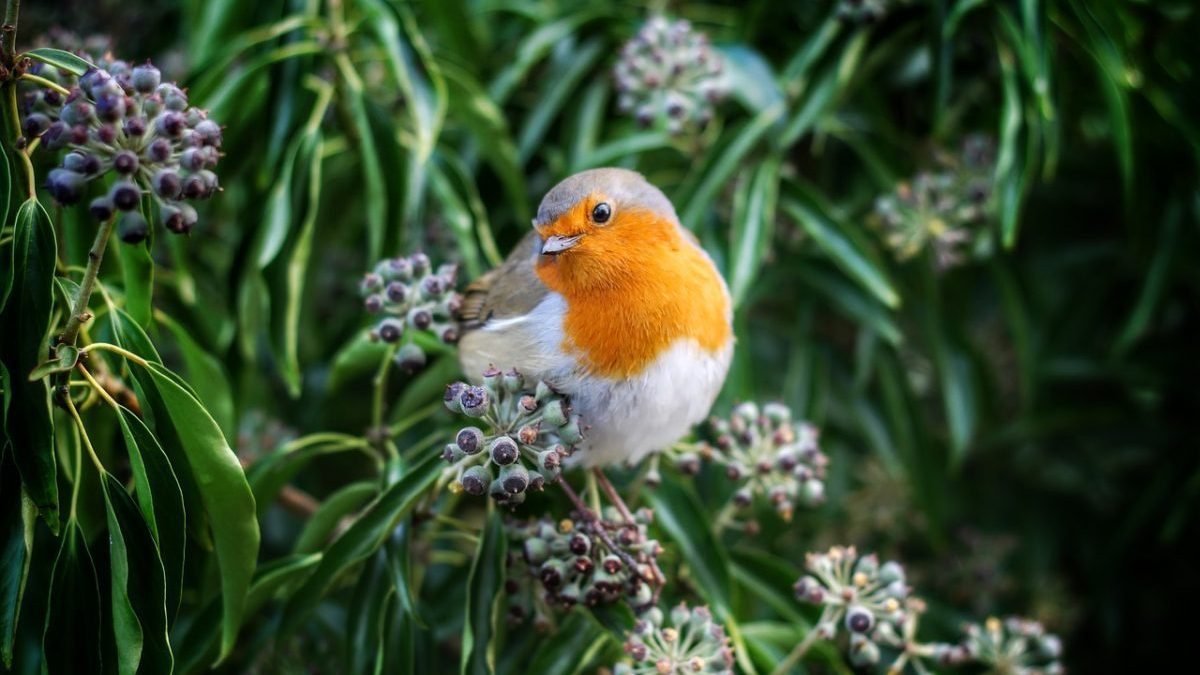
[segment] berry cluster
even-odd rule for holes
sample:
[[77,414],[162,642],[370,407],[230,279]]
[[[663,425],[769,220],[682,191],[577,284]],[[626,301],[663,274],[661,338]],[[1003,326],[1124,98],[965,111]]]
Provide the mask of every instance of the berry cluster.
[[722,624],[716,623],[708,607],[690,608],[682,603],[665,615],[657,607],[647,611],[628,634],[623,647],[631,662],[618,664],[613,668],[614,675],[688,675],[701,672],[729,674],[733,673],[734,653]]
[[46,64],[35,63],[29,71],[69,92],[64,95],[58,88],[44,87],[24,94],[23,132],[27,143],[37,139],[48,149],[65,151],[60,166],[50,171],[46,186],[55,200],[64,205],[76,204],[88,194],[88,182],[114,176],[104,195],[92,199],[88,208],[96,220],[105,221],[124,211],[120,229],[122,239],[132,244],[144,240],[150,227],[138,210],[144,194],[152,195],[158,207],[158,217],[169,231],[179,234],[190,232],[197,221],[196,209],[187,201],[207,199],[220,189],[214,169],[221,155],[222,129],[203,110],[190,106],[186,94],[174,84],[161,82],[161,72],[149,63],[132,67],[124,61],[104,59],[101,66],[90,69],[80,77]]
[[446,344],[456,343],[458,336],[453,317],[461,303],[461,296],[454,290],[457,279],[457,264],[442,264],[434,272],[429,257],[419,252],[406,257],[384,259],[362,278],[359,287],[367,312],[383,316],[370,331],[370,339],[401,344],[395,355],[396,364],[408,372],[414,372],[425,366],[426,356],[422,348],[413,343],[409,329],[431,332]]
[[925,601],[910,595],[903,568],[894,561],[880,565],[875,555],[859,556],[854,547],[833,547],[828,552],[806,556],[806,567],[810,573],[795,583],[796,596],[800,601],[822,606],[822,613],[812,633],[812,639],[829,640],[836,636],[840,622],[850,633],[848,651],[850,661],[857,666],[870,666],[880,662],[885,648],[892,657],[887,672],[899,674],[911,663],[918,672],[929,672],[928,665],[945,666],[975,665],[989,667],[991,672],[1024,675],[1060,675],[1063,671],[1057,660],[1061,653],[1061,642],[1036,622],[1014,618],[1003,622],[991,617],[983,625],[969,624],[965,627],[966,637],[961,643],[920,642],[918,634],[919,621],[926,610]]
[[645,607],[654,601],[655,560],[662,549],[657,541],[648,538],[646,529],[653,516],[648,509],[636,512],[634,523],[627,523],[612,515],[602,520],[565,519],[557,523],[547,518],[509,524],[510,552],[510,618],[520,620],[531,611],[544,622],[552,609],[568,609],[580,603],[589,606],[613,603],[623,599],[635,608]]
[[871,637],[881,631],[885,634],[899,630],[906,615],[906,599],[909,592],[903,568],[892,560],[881,565],[875,555],[859,556],[854,547],[833,547],[827,553],[806,555],[806,567],[811,574],[801,578],[793,587],[798,600],[824,607],[814,631],[819,639],[830,640],[837,634],[839,622],[850,632],[850,660],[857,665],[878,662],[879,648]]
[[995,617],[990,617],[982,624],[968,624],[965,628],[966,637],[957,650],[964,660],[987,666],[992,672],[1016,675],[1060,675],[1064,670],[1059,660],[1062,650],[1062,643],[1056,635],[1047,633],[1041,623],[1017,617],[1011,617],[1003,621]]
[[713,116],[713,105],[727,95],[722,80],[723,60],[710,46],[706,35],[694,30],[687,20],[670,21],[661,16],[654,16],[647,21],[633,38],[622,47],[620,58],[613,69],[622,112],[632,113],[642,127],[662,122],[673,135],[690,126],[704,127]]
[[989,138],[974,134],[965,140],[957,158],[940,158],[943,168],[937,171],[923,171],[910,181],[900,183],[893,193],[879,197],[874,205],[874,218],[877,225],[883,228],[885,241],[899,260],[910,259],[927,246],[932,249],[939,270],[962,264],[971,248],[981,255],[988,243],[985,227],[992,213],[993,177],[995,158],[995,145]]
[[684,452],[676,457],[679,468],[686,473],[698,472],[701,456],[722,465],[727,476],[740,485],[732,496],[733,504],[740,508],[750,507],[756,499],[765,500],[786,520],[790,520],[797,503],[810,506],[822,502],[825,496],[824,481],[828,459],[818,448],[818,430],[808,423],[792,421],[790,409],[782,404],[771,403],[760,408],[756,403],[748,402],[737,405],[728,419],[714,419],[710,421],[715,437],[715,446],[702,446],[698,452]]
[[515,368],[504,374],[494,366],[483,373],[483,385],[474,386],[461,382],[452,383],[445,389],[444,402],[451,411],[479,420],[486,425],[487,431],[475,426],[468,426],[458,431],[455,441],[445,447],[444,458],[457,468],[457,478],[453,485],[472,495],[488,494],[498,502],[514,506],[524,502],[527,489],[542,490],[546,482],[556,479],[560,475],[563,461],[582,438],[582,427],[578,416],[572,414],[568,400],[555,392],[545,382],[529,383]]

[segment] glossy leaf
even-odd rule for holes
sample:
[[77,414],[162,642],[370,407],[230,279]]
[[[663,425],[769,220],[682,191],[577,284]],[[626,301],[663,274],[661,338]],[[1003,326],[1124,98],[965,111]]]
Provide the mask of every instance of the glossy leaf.
[[6,669],[12,667],[14,642],[23,603],[23,599],[30,568],[36,522],[36,509],[22,489],[16,467],[3,456],[0,460],[0,661]]
[[294,542],[293,553],[302,554],[319,552],[328,544],[331,537],[345,519],[352,518],[356,512],[373,499],[378,493],[378,484],[374,481],[359,481],[343,487],[327,496],[306,523]]
[[45,671],[52,674],[97,672],[104,664],[101,645],[101,599],[96,569],[83,533],[75,519],[67,520],[60,538],[60,544],[51,574],[42,644]]
[[223,604],[222,645],[219,660],[227,656],[236,640],[246,595],[256,562],[259,545],[259,532],[253,497],[237,457],[229,447],[215,421],[191,393],[177,382],[175,376],[157,363],[150,362],[146,367],[178,433],[180,441],[196,479],[205,510],[208,514],[220,573]]
[[773,242],[776,203],[781,162],[779,158],[773,157],[760,164],[744,181],[735,198],[730,237],[731,260],[728,276],[733,303],[736,308],[743,301]]
[[53,301],[52,293],[56,262],[56,247],[54,231],[48,215],[40,203],[32,198],[21,204],[15,216],[11,247],[13,278],[9,298],[0,317],[0,353],[9,376],[6,393],[9,405],[4,445],[13,455],[26,491],[53,532],[59,529],[57,471],[53,446],[53,422],[50,409],[50,387],[45,379],[29,383],[27,375],[46,359]]
[[29,58],[49,65],[77,76],[81,76],[90,68],[95,67],[92,63],[71,52],[47,47],[42,47],[25,52],[19,58]]

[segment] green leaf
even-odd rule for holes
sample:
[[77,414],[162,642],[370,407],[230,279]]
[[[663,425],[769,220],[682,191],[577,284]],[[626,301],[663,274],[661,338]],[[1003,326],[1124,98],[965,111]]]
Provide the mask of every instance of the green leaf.
[[59,531],[57,472],[54,448],[49,383],[44,379],[29,383],[26,376],[45,360],[47,355],[57,252],[54,231],[47,212],[35,198],[23,202],[16,213],[11,247],[13,278],[9,298],[0,317],[0,354],[9,375],[6,391],[9,408],[3,445],[13,454],[26,491],[53,532]]
[[729,133],[729,142],[709,153],[710,159],[700,174],[697,186],[676,200],[675,204],[685,204],[681,217],[682,224],[690,230],[695,230],[703,218],[708,214],[717,195],[750,152],[781,117],[784,111],[782,102],[763,110],[736,131]]
[[83,673],[104,672],[101,642],[101,598],[96,570],[82,530],[74,519],[69,519],[60,538],[60,546],[51,574],[42,644],[45,673]]
[[488,520],[482,532],[468,578],[460,671],[464,675],[486,675],[494,672],[496,659],[494,640],[497,636],[497,620],[500,615],[498,608],[503,596],[505,572],[506,539],[502,519],[497,508],[490,504]]
[[391,574],[393,587],[396,589],[400,604],[400,608],[405,615],[405,620],[413,622],[420,627],[425,628],[426,624],[420,615],[414,591],[419,591],[411,572],[411,555],[410,550],[414,528],[411,517],[396,527],[383,546],[387,555],[388,569]]
[[404,476],[391,485],[327,548],[320,564],[299,590],[291,596],[285,608],[280,631],[281,637],[294,631],[318,605],[340,575],[351,566],[372,554],[381,544],[398,522],[413,509],[417,502],[434,483],[443,465],[437,453],[430,452],[422,459],[408,468]]
[[[12,667],[14,642],[31,562],[37,511],[22,489],[19,476],[15,466],[8,461],[7,454],[0,457],[0,661],[6,669]],[[4,385],[7,393],[7,379],[0,383]]]
[[386,555],[381,549],[363,567],[350,599],[346,630],[344,665],[345,671],[351,675],[365,675],[374,671],[377,654],[384,644],[381,626],[385,623],[384,613],[394,592],[392,579],[388,573]]
[[596,10],[576,12],[557,20],[543,25],[523,38],[515,56],[492,82],[488,89],[491,99],[498,104],[505,103],[532,67],[549,53],[557,45],[567,39],[583,24],[601,16],[601,12]]
[[155,318],[167,328],[175,339],[184,363],[184,368],[195,394],[216,421],[227,438],[235,435],[233,393],[224,367],[221,361],[202,347],[193,336],[194,332],[189,330],[165,314],[159,312]]
[[754,169],[751,177],[745,179],[735,196],[730,238],[731,261],[728,275],[734,308],[741,304],[761,268],[773,240],[775,215],[781,159],[773,155]]
[[293,544],[293,553],[300,554],[318,552],[327,545],[330,538],[344,519],[351,516],[374,498],[378,493],[377,481],[359,481],[345,486],[327,496],[306,523]]
[[318,212],[321,188],[323,139],[319,134],[314,138],[308,175],[306,213],[287,263],[286,272],[287,291],[280,350],[281,370],[290,395],[294,398],[301,393],[301,376],[298,350],[300,317],[305,286],[305,279],[309,264]]
[[573,675],[584,671],[596,658],[605,646],[615,641],[614,635],[606,631],[586,609],[576,607],[558,627],[552,639],[542,641],[542,645],[534,655],[527,670],[540,675]]
[[269,455],[258,460],[247,470],[247,478],[259,509],[260,518],[265,516],[267,510],[276,500],[282,488],[315,459],[333,454],[349,451],[361,452],[374,459],[373,450],[360,437],[333,432],[323,432],[314,434],[290,441]]
[[12,182],[11,170],[7,148],[0,143],[0,313],[2,313],[8,299],[12,284],[14,271],[13,250],[10,241],[5,241],[5,234],[8,230],[9,222],[8,217],[14,192]]
[[730,84],[730,92],[749,112],[753,113],[784,101],[784,93],[777,83],[777,79],[770,64],[763,55],[750,45],[740,43],[719,46],[715,49],[724,59],[726,79]]
[[186,539],[186,513],[185,504],[178,480],[166,454],[143,421],[127,408],[119,407],[118,419],[129,456],[136,487],[136,494],[143,517],[158,547],[165,576],[165,600],[168,622],[173,621],[181,599]]
[[97,67],[90,62],[73,53],[58,49],[44,47],[28,51],[17,57],[17,62],[26,57],[49,65],[77,76],[82,76],[88,69]]
[[170,673],[173,667],[173,658],[168,639],[165,577],[163,566],[153,536],[137,506],[116,478],[105,471],[102,481],[108,525],[113,626],[117,642],[118,672],[123,675],[138,673]]
[[[206,549],[211,550],[212,544],[207,517],[195,474],[163,398],[158,392],[151,374],[146,370],[129,363],[135,392],[141,405],[141,414],[169,459],[172,468],[178,480],[186,508],[188,533]],[[118,345],[150,362],[161,363],[161,358],[143,330],[129,315],[119,308],[115,308],[109,315],[112,329]]]
[[544,81],[545,85],[538,94],[538,103],[527,118],[518,138],[518,158],[522,165],[528,162],[536,148],[540,146],[548,129],[560,111],[568,102],[568,98],[602,55],[602,43],[597,39],[592,39],[561,53],[561,58],[555,59]]
[[246,594],[256,563],[260,536],[253,497],[237,457],[229,446],[216,423],[191,392],[177,382],[175,375],[156,362],[148,362],[146,367],[176,429],[197,483],[210,523],[220,572],[223,604],[223,628],[219,662],[228,655],[236,641]]
[[900,298],[882,265],[868,252],[868,248],[849,236],[849,227],[844,223],[837,222],[814,200],[803,194],[791,194],[781,200],[781,208],[800,224],[803,229],[832,262],[887,306],[894,309],[901,305]]
[[29,382],[35,382],[52,374],[69,372],[74,369],[79,358],[79,349],[73,345],[63,343],[55,346],[55,357],[39,365],[30,373],[28,378]]
[[[290,590],[313,570],[322,557],[319,553],[301,556],[287,556],[262,565],[256,571],[254,580],[247,595],[245,616],[252,616],[271,600]],[[189,673],[207,671],[211,657],[217,646],[221,616],[219,598],[207,605],[197,618],[189,624],[177,641],[178,647],[176,654],[177,673]]]
[[1022,103],[1012,54],[1007,48],[999,47],[998,53],[1003,85],[1003,105],[1001,113],[997,158],[994,173],[998,194],[1002,240],[1005,247],[1010,249],[1015,245],[1019,220],[1019,214],[1024,188],[1019,145],[1022,126]]

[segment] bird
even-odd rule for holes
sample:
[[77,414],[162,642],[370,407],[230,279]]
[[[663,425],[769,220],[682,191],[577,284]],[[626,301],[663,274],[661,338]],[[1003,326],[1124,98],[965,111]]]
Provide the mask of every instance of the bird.
[[567,398],[585,425],[584,435],[565,465],[589,468],[636,464],[652,452],[671,446],[707,417],[726,379],[734,348],[731,301],[728,288],[712,259],[681,224],[669,199],[639,173],[621,168],[599,168],[579,172],[557,183],[540,202],[530,231],[500,265],[466,287],[459,310],[459,357],[464,373],[473,377],[491,367],[509,368],[546,383]]

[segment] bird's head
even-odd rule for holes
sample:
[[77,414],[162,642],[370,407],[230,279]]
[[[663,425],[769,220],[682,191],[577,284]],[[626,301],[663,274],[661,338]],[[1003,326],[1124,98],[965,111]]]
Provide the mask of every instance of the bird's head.
[[552,289],[566,293],[619,287],[642,269],[654,267],[656,261],[687,245],[673,207],[664,194],[637,172],[616,168],[601,168],[580,172],[562,181],[549,191],[542,201],[533,224],[541,239],[537,267],[538,276]]

